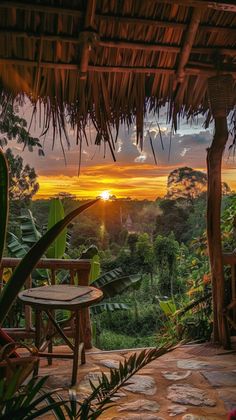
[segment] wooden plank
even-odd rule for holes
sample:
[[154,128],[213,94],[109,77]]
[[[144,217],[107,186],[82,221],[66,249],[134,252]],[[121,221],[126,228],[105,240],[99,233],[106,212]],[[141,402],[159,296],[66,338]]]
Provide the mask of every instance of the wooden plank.
[[22,295],[31,298],[36,299],[40,299],[52,301],[56,300],[57,301],[72,301],[87,294],[91,292],[91,288],[83,286],[83,287],[68,285],[54,285],[50,286],[45,286],[29,289],[22,293]]
[[[56,270],[64,269],[67,270],[73,269],[90,270],[91,264],[89,259],[80,259],[82,260],[72,259],[68,260],[64,259],[42,259],[37,263],[36,267],[39,268],[44,268],[49,269],[53,268]],[[17,266],[21,260],[22,259],[16,258],[3,258],[2,261],[2,267],[6,267],[13,268]]]
[[224,265],[235,265],[236,263],[236,253],[234,252],[230,253],[224,253],[222,254],[223,260]]

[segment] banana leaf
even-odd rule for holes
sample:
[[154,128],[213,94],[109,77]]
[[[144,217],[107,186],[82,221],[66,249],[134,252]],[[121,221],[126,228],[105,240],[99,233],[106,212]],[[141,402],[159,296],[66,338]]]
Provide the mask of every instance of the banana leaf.
[[160,307],[164,313],[167,317],[174,315],[176,311],[176,306],[174,302],[170,299],[168,300],[159,300],[159,303]]
[[9,205],[8,198],[8,186],[9,182],[8,177],[8,167],[6,159],[2,151],[0,149],[0,209],[1,213],[0,222],[0,266],[1,264],[1,260],[3,255],[5,243],[6,234],[8,218],[8,209]]
[[119,310],[126,310],[130,309],[129,305],[128,305],[121,303],[106,302],[102,302],[102,303],[97,304],[90,307],[90,308],[92,315],[96,315],[100,314],[105,311],[106,312],[113,312]]
[[12,255],[16,258],[22,258],[26,255],[29,250],[29,246],[20,242],[19,238],[14,234],[10,232],[9,234],[9,238],[8,249],[9,250],[11,255]]
[[[27,244],[20,242],[19,238],[15,235],[13,233],[9,233],[9,238],[8,249],[13,257],[21,259],[26,255],[30,248]],[[49,278],[48,270],[44,269],[34,269],[32,273],[33,284],[35,284],[35,280],[36,281],[48,280]]]
[[[60,259],[64,255],[66,247],[66,239],[67,231],[68,230],[64,229],[53,242],[48,249],[46,253],[47,258],[53,258]],[[48,221],[48,230],[52,227],[58,222],[64,218],[64,209],[61,201],[59,198],[55,198],[51,200],[50,205]]]
[[28,209],[26,209],[19,218],[19,219],[21,223],[21,227],[20,225],[22,235],[21,238],[23,243],[24,243],[30,247],[36,243],[41,237],[41,235],[36,226],[36,222],[33,216],[31,211]]
[[69,213],[64,219],[58,222],[40,238],[38,242],[32,247],[24,258],[23,258],[14,271],[12,276],[6,285],[0,297],[0,324],[1,326],[8,313],[17,296],[24,284],[26,280],[32,271],[35,267],[37,263],[46,251],[50,245],[74,218],[91,206],[96,203],[100,199],[95,199],[83,205]]
[[89,283],[93,283],[100,275],[101,270],[100,269],[100,260],[99,255],[94,255],[91,261],[91,268],[90,272]]
[[126,275],[124,276],[121,268],[117,268],[108,272],[104,274],[92,283],[92,285],[102,290],[103,292],[104,298],[111,297],[121,293],[126,289],[132,286],[139,286],[142,276],[138,274],[132,275]]

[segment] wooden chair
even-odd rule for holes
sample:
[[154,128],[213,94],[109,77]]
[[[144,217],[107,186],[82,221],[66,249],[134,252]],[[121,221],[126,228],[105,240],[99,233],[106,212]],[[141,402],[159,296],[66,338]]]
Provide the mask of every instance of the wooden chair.
[[[17,374],[17,378],[16,389],[23,383],[34,370],[38,366],[39,360],[36,348],[30,348],[29,346],[14,342],[0,327],[0,378],[6,378],[6,382],[10,382],[11,378]],[[17,350],[21,348],[28,353],[21,355]]]

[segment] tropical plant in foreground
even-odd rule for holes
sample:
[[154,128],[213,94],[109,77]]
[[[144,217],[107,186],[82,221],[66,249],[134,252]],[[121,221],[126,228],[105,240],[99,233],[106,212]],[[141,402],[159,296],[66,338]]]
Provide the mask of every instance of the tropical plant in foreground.
[[[99,200],[96,199],[89,202],[72,211],[66,216],[52,227],[37,241],[20,262],[5,286],[0,296],[0,326],[1,326],[17,296],[29,276],[35,267],[37,263],[44,254],[48,248],[65,229],[70,222],[77,216]],[[8,192],[9,181],[8,168],[6,158],[0,149],[0,206],[1,210],[0,229],[0,263],[2,258],[4,248],[8,218],[9,198]]]
[[120,362],[119,367],[115,369],[110,369],[108,374],[103,373],[96,386],[90,381],[91,393],[82,401],[77,401],[76,391],[72,389],[69,392],[68,399],[64,400],[59,395],[59,389],[55,390],[51,390],[44,387],[48,377],[38,378],[33,378],[26,385],[22,386],[17,390],[15,386],[17,378],[13,377],[11,383],[7,384],[3,378],[0,382],[0,410],[1,420],[30,420],[44,415],[51,412],[59,420],[63,420],[67,419],[72,420],[94,420],[101,416],[103,412],[114,405],[113,399],[121,387],[135,374],[142,368],[151,362],[168,352],[174,349],[173,345],[170,343],[163,347],[144,350],[139,353],[134,353],[126,360],[122,363]]

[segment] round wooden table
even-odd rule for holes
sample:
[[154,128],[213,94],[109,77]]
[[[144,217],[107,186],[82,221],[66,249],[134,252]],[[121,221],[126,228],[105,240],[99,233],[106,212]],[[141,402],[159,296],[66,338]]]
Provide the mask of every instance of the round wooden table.
[[[84,344],[80,339],[80,320],[81,310],[88,307],[102,299],[103,295],[102,291],[94,287],[88,286],[55,285],[29,289],[22,291],[18,294],[19,299],[26,305],[33,307],[35,311],[35,346],[38,348],[40,357],[47,357],[50,365],[52,362],[52,358],[68,358],[73,359],[72,380],[72,385],[76,384],[78,367],[79,351],[81,355],[81,364],[85,363],[85,355]],[[72,317],[75,321],[74,332],[74,345],[69,339],[55,318],[55,309],[66,309],[72,312]],[[71,353],[57,353],[53,352],[53,343],[52,339],[56,333],[62,338],[72,351]],[[50,326],[44,338],[42,335],[43,331],[42,324],[42,312],[46,312]],[[37,368],[34,373],[35,375],[39,374]],[[44,352],[47,347],[49,352]],[[82,330],[84,325],[81,325]]]

